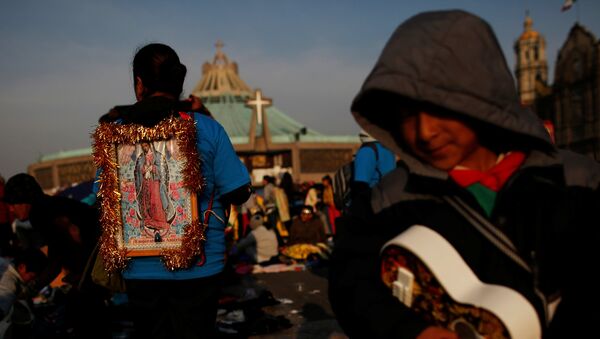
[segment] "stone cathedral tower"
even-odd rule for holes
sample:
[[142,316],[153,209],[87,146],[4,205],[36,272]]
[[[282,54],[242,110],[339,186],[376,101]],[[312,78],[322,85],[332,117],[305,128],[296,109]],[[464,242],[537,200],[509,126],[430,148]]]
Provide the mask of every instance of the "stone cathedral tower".
[[536,31],[532,29],[533,21],[528,13],[525,19],[523,32],[515,43],[514,48],[516,55],[516,76],[518,89],[521,103],[525,105],[531,105],[539,95],[540,90],[547,87],[547,77],[548,73],[547,62],[545,51],[545,39]]

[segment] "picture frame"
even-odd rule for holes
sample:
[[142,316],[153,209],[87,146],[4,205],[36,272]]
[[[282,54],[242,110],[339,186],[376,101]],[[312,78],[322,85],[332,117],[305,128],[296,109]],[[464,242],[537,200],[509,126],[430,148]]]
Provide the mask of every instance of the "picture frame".
[[174,270],[188,267],[195,258],[203,255],[202,250],[206,225],[200,222],[197,207],[197,197],[204,187],[204,180],[200,172],[200,160],[196,146],[196,130],[193,120],[171,117],[151,127],[134,124],[102,123],[95,129],[93,150],[95,163],[99,171],[98,175],[102,233],[100,240],[100,252],[108,269],[112,271],[124,269],[130,258],[144,256],[161,256],[167,268]]
[[184,227],[198,218],[196,195],[185,188],[183,184],[183,163],[176,140],[172,138],[167,140],[143,141],[136,144],[116,144],[116,152],[120,199],[122,234],[118,239],[117,248],[127,250],[128,256],[158,256],[163,249],[176,249],[181,246],[184,233]]

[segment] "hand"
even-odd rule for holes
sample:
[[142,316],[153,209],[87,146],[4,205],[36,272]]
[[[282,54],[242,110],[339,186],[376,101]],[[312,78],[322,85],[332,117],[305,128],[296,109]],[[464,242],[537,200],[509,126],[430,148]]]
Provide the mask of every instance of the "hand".
[[417,336],[417,339],[458,339],[458,335],[454,332],[453,332],[441,327],[437,327],[432,326],[428,327]]

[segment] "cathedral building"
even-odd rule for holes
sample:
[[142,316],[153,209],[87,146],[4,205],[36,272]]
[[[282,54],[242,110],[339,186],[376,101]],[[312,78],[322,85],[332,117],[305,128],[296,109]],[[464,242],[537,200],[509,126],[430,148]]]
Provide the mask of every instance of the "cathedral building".
[[[239,76],[237,63],[230,61],[222,50],[223,45],[219,42],[216,46],[217,51],[212,61],[204,63],[202,70],[202,77],[192,92],[194,96],[200,97],[214,116],[225,128],[239,156],[249,169],[254,183],[260,184],[264,175],[276,176],[287,171],[299,182],[310,181],[320,182],[323,176],[334,172],[345,163],[351,160],[360,142],[357,135],[345,136],[325,135],[305,126],[278,109],[270,98],[266,97],[260,89],[251,89]],[[349,115],[343,118],[350,119]]]
[[557,144],[589,156],[600,162],[600,43],[596,37],[577,22],[571,29],[558,54],[555,70],[552,99]]
[[514,48],[517,60],[515,70],[517,85],[521,102],[525,105],[530,105],[534,103],[536,98],[540,96],[540,89],[547,85],[548,71],[546,56],[545,52],[546,44],[544,37],[533,29],[533,21],[529,15],[527,15],[524,24],[524,31],[514,44]]
[[515,43],[516,64],[515,73],[521,103],[532,108],[545,122],[558,147],[572,150],[600,161],[600,43],[595,36],[579,23],[575,23],[558,53],[554,71],[554,84],[547,85],[547,68],[545,54],[545,42],[542,36],[532,29],[533,20],[527,15],[524,26],[524,31]]

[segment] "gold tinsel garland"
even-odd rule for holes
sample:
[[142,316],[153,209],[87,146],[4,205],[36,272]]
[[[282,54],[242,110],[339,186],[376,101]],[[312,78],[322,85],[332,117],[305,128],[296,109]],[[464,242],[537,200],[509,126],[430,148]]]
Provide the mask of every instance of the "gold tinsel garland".
[[[184,187],[197,195],[202,192],[205,185],[201,172],[200,160],[197,149],[196,140],[196,127],[193,119],[181,119],[172,117],[164,120],[153,127],[146,127],[136,124],[100,123],[93,134],[93,156],[96,167],[101,170],[99,174],[99,188],[98,197],[101,202],[101,212],[100,221],[102,228],[99,253],[103,259],[106,270],[112,273],[123,270],[126,266],[129,259],[127,249],[119,247],[119,238],[122,238],[123,226],[120,208],[121,204],[121,196],[119,188],[118,171],[116,148],[117,144],[136,144],[143,141],[153,141],[175,139],[179,148],[180,153],[184,155],[183,178]],[[167,269],[172,270],[182,269],[190,267],[195,258],[202,255],[202,243],[205,239],[205,227],[197,219],[184,226],[184,233],[181,246],[176,249],[163,249],[160,254]]]

